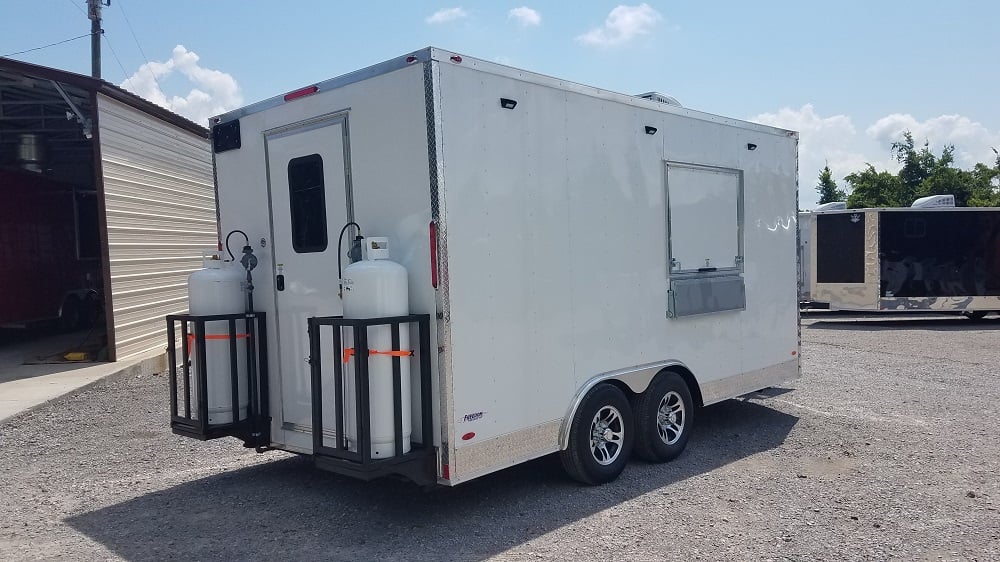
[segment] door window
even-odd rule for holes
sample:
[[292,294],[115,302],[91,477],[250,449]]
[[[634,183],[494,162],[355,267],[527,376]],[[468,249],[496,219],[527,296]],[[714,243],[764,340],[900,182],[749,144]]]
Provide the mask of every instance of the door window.
[[327,248],[328,242],[323,161],[319,153],[290,159],[288,166],[288,177],[292,238],[292,245],[295,252],[299,253],[322,252]]

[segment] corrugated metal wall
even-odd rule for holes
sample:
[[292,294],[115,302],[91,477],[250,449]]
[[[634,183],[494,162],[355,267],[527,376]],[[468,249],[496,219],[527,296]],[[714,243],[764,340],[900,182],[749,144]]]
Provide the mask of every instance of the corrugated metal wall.
[[107,237],[116,360],[121,360],[147,351],[164,349],[166,345],[164,315],[185,312],[187,307],[186,279],[191,272],[201,267],[201,253],[218,247],[213,179],[209,141],[115,100],[98,94],[98,123],[107,225]]

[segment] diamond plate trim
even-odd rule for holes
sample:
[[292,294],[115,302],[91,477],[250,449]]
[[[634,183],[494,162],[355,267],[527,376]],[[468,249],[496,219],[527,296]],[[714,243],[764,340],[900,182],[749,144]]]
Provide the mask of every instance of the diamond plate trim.
[[459,449],[455,453],[455,465],[460,467],[460,471],[452,471],[452,483],[462,482],[558,451],[561,420],[555,420]]
[[[451,414],[454,410],[454,400],[452,380],[452,368],[449,289],[447,232],[445,188],[442,176],[443,166],[443,143],[438,134],[441,130],[440,70],[437,62],[431,60],[423,63],[428,155],[431,215],[437,227],[438,287],[436,294],[436,323],[438,342],[439,419],[441,434],[440,461],[442,465],[450,465],[454,455],[453,445],[455,429]],[[449,466],[453,473],[455,467]]]

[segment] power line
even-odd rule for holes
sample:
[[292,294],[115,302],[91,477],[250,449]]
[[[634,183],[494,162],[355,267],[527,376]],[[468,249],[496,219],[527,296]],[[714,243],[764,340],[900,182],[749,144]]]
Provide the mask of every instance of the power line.
[[144,52],[127,15],[124,10],[122,1],[118,0],[117,4],[126,22],[132,36],[146,64],[146,67],[158,89],[160,89],[156,75],[153,71],[148,59]]
[[116,3],[122,13],[132,36],[135,42],[147,65],[149,65],[149,61],[144,52],[127,15],[124,10],[121,0]]
[[107,35],[105,33],[104,38],[105,42],[107,42],[108,46],[111,51],[123,74],[123,80],[127,80],[129,76],[128,75],[123,66]]
[[83,35],[82,35],[46,45],[25,50],[6,54],[0,55],[0,57],[7,57],[14,56],[31,52],[55,46],[83,38],[90,37],[96,33],[88,33]]
[[68,0],[72,5],[85,15],[87,15],[87,13],[82,7],[78,5],[78,3],[73,0]]

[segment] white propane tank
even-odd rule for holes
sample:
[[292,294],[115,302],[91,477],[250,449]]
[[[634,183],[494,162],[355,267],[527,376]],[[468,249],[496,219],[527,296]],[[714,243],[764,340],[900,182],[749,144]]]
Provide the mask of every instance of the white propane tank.
[[[363,244],[363,259],[347,266],[343,272],[343,304],[344,318],[356,319],[409,315],[407,270],[401,265],[389,260],[388,239],[384,237],[366,237]],[[392,356],[381,352],[409,350],[409,326],[401,325],[399,347],[393,350],[390,325],[368,327],[367,335],[370,354],[368,358],[371,441],[371,458],[390,458],[395,454]],[[410,360],[406,357],[400,357],[402,418],[402,452],[409,452],[411,431]],[[345,403],[347,423],[346,434],[353,449],[357,446],[355,383],[354,368],[357,360],[352,356],[345,368]],[[345,347],[353,347],[353,335],[349,328],[345,332]]]
[[[221,261],[221,252],[212,252],[203,256],[204,268],[191,274],[188,279],[189,311],[190,315],[211,315],[244,313],[246,307],[245,272],[237,263]],[[229,328],[228,321],[212,321],[205,324],[206,342],[205,346],[208,407],[208,422],[212,425],[232,423],[232,393]],[[240,320],[236,322],[237,342],[237,365],[239,385],[240,419],[245,419],[248,400],[245,382],[247,377],[246,354],[246,321]],[[199,363],[196,343],[192,340],[189,346],[189,359],[192,365],[189,383],[192,390],[192,410],[196,410],[198,398],[198,380],[202,367]],[[193,338],[193,327],[189,332]]]

